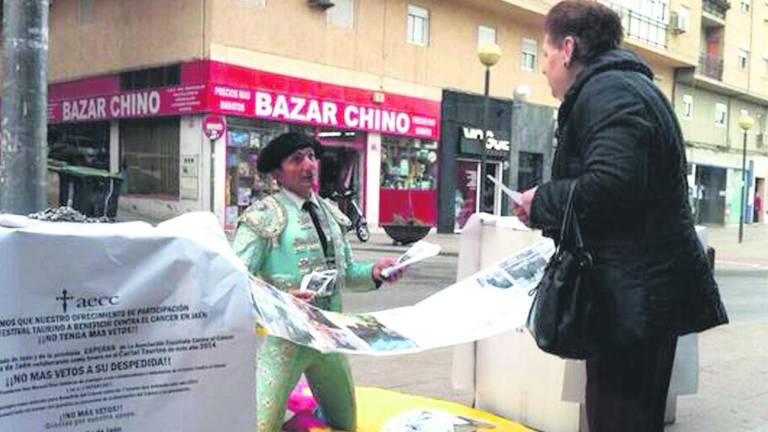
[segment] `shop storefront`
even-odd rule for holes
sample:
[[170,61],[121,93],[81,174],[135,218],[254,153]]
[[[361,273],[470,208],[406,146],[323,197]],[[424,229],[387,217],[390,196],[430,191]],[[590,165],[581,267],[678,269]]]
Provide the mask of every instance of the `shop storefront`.
[[437,153],[437,142],[429,140],[422,140],[409,138],[385,137],[382,141],[380,216],[380,223],[406,223],[410,222],[435,226],[437,219],[437,178],[438,174]]
[[[322,195],[354,188],[367,217],[372,224],[392,219],[397,210],[386,205],[392,196],[403,201],[402,191],[432,192],[432,203],[436,202],[437,141],[440,133],[440,102],[376,91],[340,86],[265,72],[213,61],[198,61],[189,63],[50,85],[49,120],[51,127],[50,146],[62,154],[72,153],[70,164],[89,158],[93,165],[108,165],[110,170],[123,172],[126,177],[123,201],[134,210],[162,218],[192,210],[213,209],[227,229],[233,229],[238,217],[247,206],[275,189],[275,183],[255,170],[260,149],[275,136],[287,131],[300,131],[315,136],[322,144],[320,176],[316,189]],[[212,144],[202,133],[203,116],[210,113],[226,118],[227,131]],[[435,204],[430,214],[418,212],[434,225]],[[397,170],[383,167],[390,161],[397,161]]]
[[[263,120],[255,120],[229,116],[226,138],[226,175],[224,197],[225,226],[228,231],[234,229],[238,217],[252,203],[276,191],[278,186],[270,176],[258,173],[256,166],[260,150],[272,139],[284,132],[293,131],[315,136],[321,144],[320,169],[318,180],[314,190],[323,197],[332,197],[334,192],[343,192],[351,189],[355,191],[358,203],[362,207],[360,191],[364,189],[364,177],[367,136],[366,132],[350,131],[336,131],[325,128]],[[343,211],[348,209],[349,202],[342,201],[338,202]]]
[[686,150],[688,165],[689,200],[696,223],[710,224],[734,225],[739,223],[742,209],[742,194],[746,195],[744,214],[744,223],[759,223],[764,221],[763,215],[755,213],[755,197],[765,212],[763,204],[766,194],[765,179],[768,172],[768,157],[748,153],[746,161],[746,191],[741,190],[744,174],[741,169],[742,155],[735,152],[717,152],[709,149],[697,148],[689,146]]
[[445,91],[443,95],[442,122],[442,136],[439,155],[439,203],[438,232],[453,232],[461,229],[472,214],[479,211],[495,214],[506,214],[503,196],[500,189],[491,180],[485,179],[484,196],[480,197],[480,164],[484,146],[486,157],[486,174],[505,184],[509,183],[509,163],[511,156],[510,132],[512,109],[512,102],[495,99],[490,99],[489,118],[489,130],[483,131],[483,100],[481,96],[450,91]]

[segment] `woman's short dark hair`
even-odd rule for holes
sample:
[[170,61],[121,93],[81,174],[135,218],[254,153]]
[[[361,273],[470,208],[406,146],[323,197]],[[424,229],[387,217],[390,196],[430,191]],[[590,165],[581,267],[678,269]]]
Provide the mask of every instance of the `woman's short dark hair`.
[[621,44],[623,37],[621,18],[614,10],[598,2],[589,0],[565,0],[556,4],[549,12],[546,17],[544,26],[545,32],[549,37],[552,44],[559,46],[566,36],[572,36],[577,41],[571,60],[573,62],[588,63],[598,55],[606,51],[616,48]]

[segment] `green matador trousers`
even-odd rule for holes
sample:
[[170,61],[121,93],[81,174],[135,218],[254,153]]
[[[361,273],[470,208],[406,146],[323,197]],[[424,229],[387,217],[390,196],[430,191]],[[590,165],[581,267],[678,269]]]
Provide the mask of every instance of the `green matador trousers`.
[[287,398],[297,383],[302,373],[305,373],[313,394],[321,407],[328,423],[335,429],[354,431],[356,426],[356,411],[353,379],[347,360],[343,354],[324,354],[316,350],[274,337],[268,336],[261,348],[258,357],[257,394],[257,410],[258,432],[271,432],[280,431],[284,420]]
[[[341,312],[341,290],[370,291],[378,288],[371,277],[373,264],[358,262],[353,259],[350,246],[344,238],[345,230],[342,226],[349,226],[349,221],[339,210],[322,198],[317,198],[323,230],[327,232],[329,255],[333,257],[331,266],[323,250],[315,226],[308,214],[282,191],[256,203],[242,216],[233,240],[233,248],[251,272],[284,292],[298,288],[303,276],[313,271],[333,268],[338,270],[337,290],[332,296],[314,299],[315,306],[325,310]],[[342,354],[328,354],[275,337],[268,336],[261,347],[257,361],[257,432],[279,432],[284,422],[287,399],[300,377],[304,373],[329,425],[338,430],[354,431],[356,427],[356,410],[353,380],[347,360]]]

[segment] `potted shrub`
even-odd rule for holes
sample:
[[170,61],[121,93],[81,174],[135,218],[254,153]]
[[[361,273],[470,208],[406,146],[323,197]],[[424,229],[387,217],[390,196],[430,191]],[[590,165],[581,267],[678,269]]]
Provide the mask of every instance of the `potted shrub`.
[[381,224],[387,235],[392,239],[394,244],[406,245],[420,240],[426,236],[432,227],[414,217],[412,197],[412,191],[416,184],[416,178],[421,178],[421,173],[413,168],[418,158],[429,158],[429,152],[424,150],[423,155],[417,150],[416,154],[411,146],[413,142],[409,142],[408,149],[405,156],[412,162],[406,163],[406,172],[402,172],[402,168],[398,170],[398,177],[402,183],[402,187],[407,188],[408,206],[408,216],[405,217],[401,214],[394,215],[392,222],[387,224]]
[[392,223],[381,225],[388,236],[393,239],[393,244],[398,245],[405,245],[413,243],[424,238],[432,228],[416,218],[411,214],[407,219],[399,215],[395,215]]

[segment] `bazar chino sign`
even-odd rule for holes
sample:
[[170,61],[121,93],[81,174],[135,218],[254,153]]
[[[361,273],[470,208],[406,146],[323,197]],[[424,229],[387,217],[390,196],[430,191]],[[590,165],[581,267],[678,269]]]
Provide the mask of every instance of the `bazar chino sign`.
[[161,97],[159,91],[149,91],[147,92],[120,94],[109,97],[95,97],[61,102],[61,117],[64,122],[96,120],[137,116],[147,116],[159,114]]
[[213,61],[196,61],[181,65],[181,84],[169,87],[121,90],[119,75],[107,75],[51,85],[49,89],[48,123],[67,123],[100,121],[128,118],[144,118],[198,114],[247,117],[336,128],[366,131],[436,140],[440,138],[440,101],[332,84],[261,71]]
[[439,139],[438,119],[434,117],[406,112],[382,106],[371,106],[287,93],[241,89],[213,84],[207,92],[204,85],[195,86],[133,92],[56,101],[49,106],[49,119],[52,123],[108,120],[113,119],[170,115],[199,112],[238,115],[273,120],[369,131],[434,139]]
[[48,119],[50,123],[61,123],[108,120],[113,119],[185,114],[206,111],[204,98],[206,85],[202,84],[195,84],[159,89],[151,89],[139,91],[56,100],[49,101],[48,112]]
[[351,129],[359,129],[401,135],[406,135],[410,134],[429,137],[432,135],[432,123],[426,118],[381,108],[356,105],[326,100],[320,100],[298,96],[260,91],[255,91],[255,113],[256,117],[309,123],[316,125],[330,126]]
[[252,116],[263,119],[301,123],[323,126],[379,132],[387,134],[415,136],[430,139],[439,139],[437,118],[402,111],[383,106],[373,106],[319,98],[307,95],[261,90],[250,91],[219,85],[212,87],[210,103],[212,111],[239,115]]

